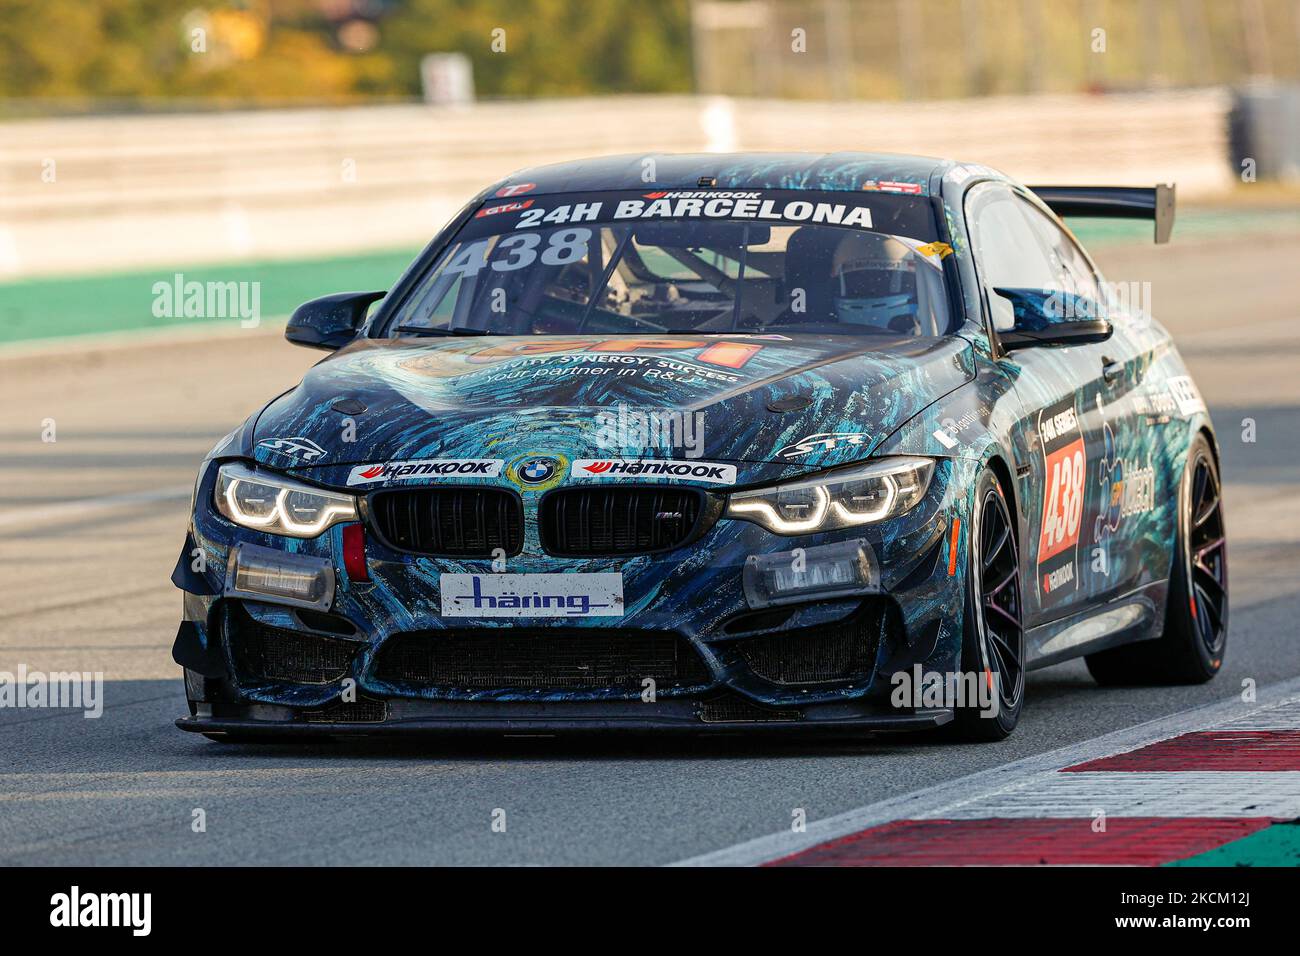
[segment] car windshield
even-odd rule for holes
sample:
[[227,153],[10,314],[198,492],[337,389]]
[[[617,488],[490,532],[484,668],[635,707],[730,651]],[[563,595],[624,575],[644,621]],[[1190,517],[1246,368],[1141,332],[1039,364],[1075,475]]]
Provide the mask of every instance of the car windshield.
[[885,334],[935,337],[950,331],[942,262],[951,249],[938,240],[931,204],[920,196],[885,193],[760,190],[737,192],[711,190],[695,192],[631,192],[558,194],[490,199],[469,219],[385,326],[386,336],[469,334],[515,335],[614,332]]

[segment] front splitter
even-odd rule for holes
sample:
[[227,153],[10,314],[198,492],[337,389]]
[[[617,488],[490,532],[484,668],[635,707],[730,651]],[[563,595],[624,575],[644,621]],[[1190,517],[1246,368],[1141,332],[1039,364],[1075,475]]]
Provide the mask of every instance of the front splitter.
[[176,720],[176,727],[189,732],[246,736],[264,735],[269,737],[394,736],[453,734],[577,734],[634,733],[723,734],[741,732],[792,734],[826,734],[880,732],[913,732],[939,728],[954,719],[951,710],[935,710],[919,714],[842,716],[810,719],[706,720],[696,716],[662,716],[532,715],[526,716],[441,714],[372,721],[262,720],[232,715],[183,717]]

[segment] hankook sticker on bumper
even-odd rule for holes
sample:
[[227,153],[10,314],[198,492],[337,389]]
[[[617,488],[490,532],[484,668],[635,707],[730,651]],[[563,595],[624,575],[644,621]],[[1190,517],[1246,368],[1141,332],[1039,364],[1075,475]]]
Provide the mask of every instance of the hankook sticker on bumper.
[[660,477],[702,481],[723,484],[734,484],[736,480],[736,466],[709,462],[668,460],[664,459],[604,459],[600,460],[580,459],[573,463],[572,474],[576,477],[588,477],[612,479]]
[[350,486],[380,481],[427,478],[458,477],[471,477],[494,478],[500,476],[504,462],[500,459],[426,459],[359,465],[352,469],[346,482]]

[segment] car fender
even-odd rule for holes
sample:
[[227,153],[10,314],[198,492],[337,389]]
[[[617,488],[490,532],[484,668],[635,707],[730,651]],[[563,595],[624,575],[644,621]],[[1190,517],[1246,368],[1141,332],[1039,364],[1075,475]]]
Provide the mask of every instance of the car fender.
[[[1028,523],[1024,502],[1034,497],[1034,473],[1028,468],[1031,458],[1028,449],[1015,426],[1020,416],[1020,404],[1011,391],[1012,381],[1003,369],[995,363],[980,362],[975,379],[941,398],[916,415],[882,442],[875,455],[910,455],[961,460],[963,467],[954,468],[954,477],[967,482],[963,511],[970,513],[975,482],[984,468],[992,467],[998,472],[1017,526],[1017,537],[1023,543]],[[1029,486],[1021,494],[1021,482],[1029,482]]]

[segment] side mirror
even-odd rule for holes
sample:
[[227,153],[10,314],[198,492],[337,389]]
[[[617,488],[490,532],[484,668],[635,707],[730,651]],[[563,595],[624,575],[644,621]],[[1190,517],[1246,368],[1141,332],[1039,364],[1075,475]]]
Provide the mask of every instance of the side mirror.
[[386,291],[341,293],[317,298],[300,305],[293,313],[285,329],[285,339],[295,344],[327,350],[335,350],[351,342],[365,319],[369,306],[386,295]]
[[1010,302],[1014,315],[1013,329],[997,333],[999,342],[1007,350],[1035,346],[1067,346],[1102,342],[1111,336],[1113,328],[1103,305],[1094,299],[1058,290],[1031,288],[994,288],[993,293]]

